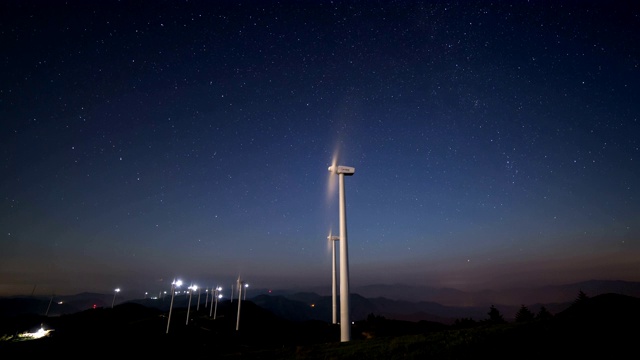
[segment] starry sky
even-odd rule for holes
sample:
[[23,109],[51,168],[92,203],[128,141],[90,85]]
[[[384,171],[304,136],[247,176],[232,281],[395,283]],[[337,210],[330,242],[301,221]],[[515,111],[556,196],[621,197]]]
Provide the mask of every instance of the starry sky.
[[95,292],[131,294],[169,289],[173,278],[204,287],[230,284],[239,276],[257,288],[331,287],[331,248],[326,236],[339,233],[337,178],[326,169],[334,163],[355,167],[355,175],[345,178],[350,286],[399,283],[472,290],[568,283],[592,279],[640,281],[640,6],[632,1],[81,1],[8,1],[0,4],[0,295]]

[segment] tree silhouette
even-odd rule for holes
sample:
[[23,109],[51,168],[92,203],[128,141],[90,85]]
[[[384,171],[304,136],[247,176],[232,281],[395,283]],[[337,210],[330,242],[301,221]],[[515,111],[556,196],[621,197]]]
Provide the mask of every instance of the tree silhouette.
[[573,303],[574,305],[583,303],[584,302],[590,298],[581,290],[580,290],[577,298]]
[[536,316],[536,319],[539,320],[546,320],[551,318],[554,316],[543,306],[542,305],[539,311]]
[[533,320],[534,320],[534,313],[531,311],[523,304],[516,314],[515,319],[516,322],[520,323],[525,322],[529,322]]
[[372,313],[369,313],[367,317],[367,322],[371,323],[375,323],[380,322],[385,320],[387,319],[383,316],[377,316]]
[[503,316],[499,311],[494,305],[491,305],[490,310],[488,313],[489,317],[488,321],[491,323],[498,324],[504,323],[506,322],[503,317]]

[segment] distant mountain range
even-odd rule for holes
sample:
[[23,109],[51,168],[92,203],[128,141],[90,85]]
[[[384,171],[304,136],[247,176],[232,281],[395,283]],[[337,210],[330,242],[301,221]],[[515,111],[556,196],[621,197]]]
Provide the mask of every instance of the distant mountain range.
[[[522,305],[526,305],[531,311],[536,312],[543,306],[552,313],[557,313],[567,308],[577,297],[580,291],[590,297],[602,294],[611,293],[640,297],[640,283],[636,282],[591,280],[584,282],[559,286],[551,286],[533,289],[515,289],[507,291],[487,291],[471,293],[448,288],[434,288],[403,285],[371,285],[353,289],[350,299],[351,316],[354,321],[365,319],[368,315],[382,316],[389,319],[412,321],[427,321],[451,324],[458,319],[483,320],[487,318],[490,306],[496,306],[506,320],[512,320]],[[314,292],[303,292],[260,290],[254,289],[252,293],[257,294],[248,300],[282,318],[292,321],[318,320],[331,323],[332,315],[332,299],[330,295],[320,295]],[[20,296],[0,298],[0,316],[7,317],[28,314],[55,316],[74,313],[92,308],[107,308],[113,304],[113,295],[89,293],[82,293],[76,295],[47,297]],[[115,304],[131,302],[168,312],[170,297],[162,299],[120,299]],[[174,308],[185,308],[189,306],[188,297],[181,295],[174,299]],[[191,306],[192,310],[209,307],[202,297],[200,303],[192,300]]]
[[640,296],[640,282],[601,280],[591,280],[582,282],[560,285],[531,288],[524,285],[520,287],[501,290],[485,290],[477,292],[466,292],[450,288],[441,288],[418,286],[411,286],[403,284],[389,285],[370,285],[353,288],[352,292],[368,298],[384,297],[390,299],[415,302],[424,301],[436,302],[443,305],[461,307],[470,306],[507,305],[519,306],[523,304],[540,303],[555,303],[573,301],[577,295],[581,291],[591,296],[607,293],[615,293],[632,296]]

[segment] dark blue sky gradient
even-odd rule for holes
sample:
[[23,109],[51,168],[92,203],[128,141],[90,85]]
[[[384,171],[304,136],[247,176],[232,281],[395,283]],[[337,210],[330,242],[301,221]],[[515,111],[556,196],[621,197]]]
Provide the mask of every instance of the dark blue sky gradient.
[[0,130],[0,230],[0,295],[43,293],[111,292],[118,286],[130,294],[167,290],[175,277],[202,287],[229,285],[240,275],[258,288],[290,288],[323,285],[330,291],[331,261],[327,234],[338,233],[338,193],[330,192],[328,167],[336,155],[339,164],[356,167],[356,175],[346,178],[347,216],[351,286],[399,283],[453,287],[463,290],[562,283],[593,279],[640,281],[640,6],[630,1],[480,1],[446,2],[380,1],[4,1],[0,6]]

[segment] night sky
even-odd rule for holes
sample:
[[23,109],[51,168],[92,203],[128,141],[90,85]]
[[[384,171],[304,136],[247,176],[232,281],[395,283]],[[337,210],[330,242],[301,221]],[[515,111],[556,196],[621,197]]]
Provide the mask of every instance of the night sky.
[[230,286],[239,275],[255,288],[331,287],[331,248],[326,236],[339,233],[337,177],[326,170],[333,162],[356,168],[355,176],[345,177],[349,258],[351,286],[399,283],[469,290],[568,283],[593,279],[640,281],[640,6],[634,1],[394,1],[6,1],[0,3],[0,295],[95,292],[112,293],[116,287],[129,296],[169,289],[174,278],[203,287]]

